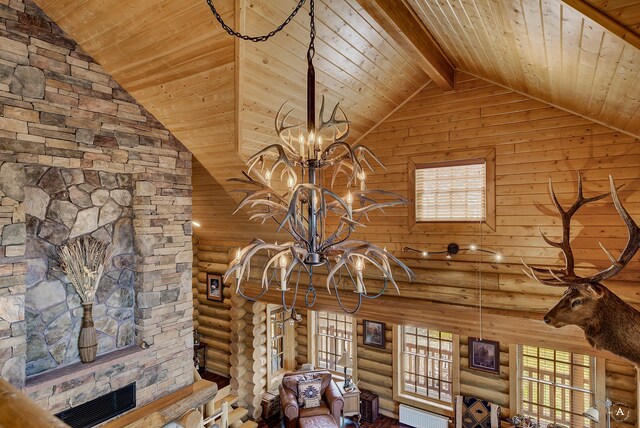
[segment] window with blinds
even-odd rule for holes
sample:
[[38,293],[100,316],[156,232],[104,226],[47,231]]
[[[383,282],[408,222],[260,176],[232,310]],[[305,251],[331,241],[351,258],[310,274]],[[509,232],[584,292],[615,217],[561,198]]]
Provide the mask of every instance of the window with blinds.
[[519,412],[534,418],[543,426],[551,423],[574,427],[592,427],[593,423],[581,415],[594,403],[595,367],[595,359],[591,356],[544,348],[520,345],[519,350],[518,360],[519,398]]
[[415,222],[442,221],[446,222],[467,221],[484,221],[486,214],[486,162],[478,163],[428,167],[417,167],[415,173]]

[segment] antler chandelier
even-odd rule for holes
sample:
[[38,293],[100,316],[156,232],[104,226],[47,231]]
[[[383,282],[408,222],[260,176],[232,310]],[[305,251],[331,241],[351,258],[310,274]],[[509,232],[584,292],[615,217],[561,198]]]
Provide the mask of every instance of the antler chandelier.
[[[225,275],[225,281],[235,276],[237,293],[251,301],[259,300],[270,288],[277,287],[282,295],[282,304],[288,311],[295,307],[300,285],[306,286],[305,303],[309,308],[315,303],[317,295],[313,278],[322,270],[323,280],[329,293],[334,295],[344,312],[354,313],[359,309],[364,299],[373,299],[382,295],[390,282],[400,293],[393,275],[392,264],[399,266],[411,280],[414,274],[407,266],[386,250],[363,240],[350,239],[351,234],[372,211],[407,204],[407,200],[399,195],[381,190],[368,190],[365,183],[366,175],[365,167],[373,173],[375,164],[385,168],[381,161],[366,146],[346,144],[350,127],[348,119],[338,102],[326,119],[324,96],[322,101],[317,125],[315,106],[315,74],[313,65],[315,32],[314,1],[310,0],[310,39],[307,52],[307,123],[292,123],[291,110],[284,112],[286,101],[279,109],[275,118],[275,128],[279,141],[264,148],[249,158],[244,178],[232,180],[247,186],[241,191],[246,194],[236,209],[248,208],[251,220],[274,220],[279,224],[278,231],[284,230],[293,238],[288,242],[271,244],[256,238],[250,245],[238,250]],[[261,261],[258,255],[266,256],[260,279],[262,290],[256,297],[245,295],[244,282],[251,279],[251,266]],[[266,36],[250,37],[236,32],[225,25],[212,3],[208,0],[209,5],[227,33],[246,40],[264,41],[285,27],[303,5],[302,0],[283,24]],[[383,283],[368,292],[363,276],[366,265],[372,266],[380,272]],[[346,309],[340,295],[345,292],[357,295],[355,307]],[[345,184],[341,192],[333,190],[336,179],[343,175]],[[326,171],[331,173],[331,188],[323,187]],[[334,225],[333,231],[326,231],[330,225]]]

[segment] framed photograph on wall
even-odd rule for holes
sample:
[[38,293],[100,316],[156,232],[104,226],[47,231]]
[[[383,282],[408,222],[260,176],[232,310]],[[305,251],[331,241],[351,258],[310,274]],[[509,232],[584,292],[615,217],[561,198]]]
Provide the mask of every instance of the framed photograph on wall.
[[365,320],[363,322],[363,341],[364,345],[370,346],[374,347],[385,348],[385,333],[386,329],[385,327],[385,323],[381,322]]
[[488,340],[482,340],[470,337],[468,344],[469,367],[474,369],[486,371],[499,374],[500,370],[500,353],[499,342]]
[[207,289],[207,299],[210,300],[222,302],[223,300],[223,286],[222,276],[218,274],[207,273],[206,283]]

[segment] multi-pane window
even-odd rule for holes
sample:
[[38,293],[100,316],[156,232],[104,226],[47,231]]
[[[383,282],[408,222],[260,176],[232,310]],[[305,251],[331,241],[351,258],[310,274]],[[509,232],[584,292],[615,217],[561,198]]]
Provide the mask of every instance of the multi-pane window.
[[[315,312],[316,367],[326,369],[341,375],[344,375],[344,368],[337,363],[344,351],[348,352],[355,361],[353,344],[354,334],[354,319],[348,315],[323,312]],[[347,374],[353,377],[352,368],[347,368]]]
[[402,393],[433,401],[449,404],[453,402],[454,336],[450,333],[442,332],[430,329],[402,326],[400,330],[401,345],[400,349],[401,367],[400,376]]
[[286,313],[283,307],[278,307],[280,308],[271,309],[269,315],[269,323],[268,327],[269,331],[269,344],[270,359],[269,374],[272,376],[277,374],[284,369],[284,354],[285,350],[284,346],[285,338],[285,318]]
[[574,427],[590,427],[592,423],[582,415],[594,402],[595,366],[595,359],[591,356],[556,350],[522,345],[519,349],[518,357],[519,401],[519,412],[532,417],[541,422],[542,426],[552,423]]
[[484,221],[486,216],[486,195],[487,177],[486,162],[463,162],[453,165],[416,167],[415,174],[415,222],[440,221],[445,222],[468,221]]

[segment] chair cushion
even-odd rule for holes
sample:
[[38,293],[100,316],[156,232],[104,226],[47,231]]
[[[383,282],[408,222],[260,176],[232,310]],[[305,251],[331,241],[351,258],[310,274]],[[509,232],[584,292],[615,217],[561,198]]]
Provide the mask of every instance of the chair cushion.
[[321,397],[320,393],[321,387],[321,379],[313,379],[311,380],[304,380],[298,382],[298,386],[299,396],[298,395],[299,403],[302,401],[304,405],[304,408],[308,408],[317,407],[320,405]]
[[324,401],[321,401],[320,405],[316,407],[308,408],[299,408],[299,418],[303,418],[319,416],[326,415],[331,415],[330,409],[329,409]]
[[305,418],[301,417],[298,421],[298,428],[339,428],[335,420],[332,416],[326,415],[318,415],[320,416],[307,417]]

